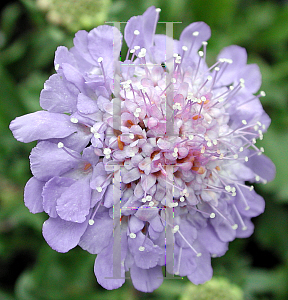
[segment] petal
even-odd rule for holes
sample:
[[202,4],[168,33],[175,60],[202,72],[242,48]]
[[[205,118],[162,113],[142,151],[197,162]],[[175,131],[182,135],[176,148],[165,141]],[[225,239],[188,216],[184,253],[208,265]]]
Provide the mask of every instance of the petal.
[[116,289],[122,286],[125,281],[125,277],[124,262],[125,258],[124,254],[125,250],[124,247],[121,247],[121,258],[119,252],[119,260],[115,260],[113,253],[115,256],[113,249],[113,239],[110,239],[110,242],[108,246],[98,254],[96,260],[95,259],[94,272],[98,283],[103,287],[108,290]]
[[197,266],[196,270],[191,273],[191,274],[187,276],[189,280],[193,283],[197,285],[200,284],[202,284],[211,279],[213,274],[213,270],[211,264],[211,259],[209,254],[207,253],[202,253],[202,255],[201,256],[196,258],[195,260],[197,264]]
[[141,174],[138,168],[133,168],[122,176],[122,182],[125,183],[129,183],[134,181],[140,178]]
[[138,267],[134,264],[131,268],[130,271],[132,282],[135,288],[140,291],[143,292],[152,292],[156,289],[162,284],[163,280],[162,268],[161,266],[157,266],[153,268],[149,269],[142,269]]
[[56,210],[58,214],[63,220],[81,223],[85,221],[90,209],[91,195],[90,182],[89,178],[91,177],[87,176],[82,179],[78,180],[63,192],[57,202]]
[[236,81],[240,80],[241,78],[245,80],[245,89],[252,93],[256,93],[259,89],[261,85],[262,81],[262,77],[261,75],[260,68],[255,64],[251,64],[247,65],[238,72],[238,77]]
[[84,59],[92,64],[95,64],[95,60],[92,57],[89,51],[88,46],[88,32],[84,30],[79,30],[75,35],[73,42],[77,51]]
[[63,138],[77,131],[77,126],[70,121],[70,117],[67,115],[55,113],[51,113],[46,111],[39,111],[37,112],[28,114],[17,118],[11,122],[9,127],[12,132],[14,136],[18,141],[26,143],[37,140],[43,140],[53,138]]
[[81,92],[78,96],[77,108],[79,112],[83,113],[84,114],[91,114],[96,112],[97,110],[98,112],[98,107],[96,101],[91,99],[91,98],[82,93]]
[[80,246],[85,250],[92,254],[99,254],[104,248],[108,246],[110,240],[113,234],[113,219],[109,217],[109,215],[106,211],[101,213],[97,213],[93,220],[94,224],[88,226],[85,232],[81,238],[79,242],[79,246]]
[[210,38],[211,34],[211,30],[209,26],[206,23],[202,22],[194,22],[186,27],[182,32],[179,39],[182,46],[186,46],[188,48],[187,52],[184,57],[184,59],[187,58],[192,58],[192,60],[196,60],[192,57],[194,56],[198,59],[198,55],[195,55],[202,45],[202,41],[206,41]]
[[56,210],[57,200],[65,190],[75,182],[75,180],[68,178],[55,176],[46,183],[43,189],[42,195],[43,197],[43,206],[46,213],[51,217],[52,217],[56,218],[58,215]]
[[211,225],[208,225],[208,226],[199,230],[198,231],[198,239],[203,245],[209,252],[212,255],[219,257],[225,254],[228,249],[228,243],[226,242],[221,241],[218,237],[216,233]]
[[[72,155],[70,155],[62,149],[58,148],[57,144],[51,143],[47,141],[42,141],[37,144],[37,146],[32,149],[30,156],[30,162],[32,174],[39,180],[47,181],[53,177],[58,176],[64,173],[77,166],[81,157],[80,154],[72,150],[69,150]],[[78,155],[79,159],[76,158]]]
[[25,186],[24,193],[24,203],[31,213],[38,213],[43,212],[43,204],[42,191],[45,183],[46,182],[40,181],[34,177],[31,177],[28,181]]
[[67,63],[63,63],[62,66],[64,75],[67,80],[72,83],[77,87],[79,91],[84,92],[85,92],[85,81],[83,76],[76,68],[71,65]]
[[65,221],[58,217],[56,218],[50,218],[44,222],[42,232],[43,230],[43,235],[46,241],[52,249],[62,253],[67,252],[71,249],[75,247],[78,243],[81,237],[85,231],[87,227],[88,221],[88,217],[85,222],[81,223],[77,223]]
[[41,92],[40,97],[40,104],[42,108],[50,112],[59,113],[73,113],[76,109],[77,94],[79,93],[78,89],[72,84],[67,81],[64,77],[57,74],[53,74],[44,84],[44,88]]
[[98,58],[103,57],[103,64],[106,74],[112,78],[114,71],[114,61],[117,61],[120,53],[122,40],[122,35],[119,30],[115,27],[110,26],[106,25],[102,25],[92,30],[88,34],[88,48],[90,53],[92,57],[97,63],[100,68],[100,64],[98,62]]
[[276,171],[274,163],[267,156],[262,154],[263,155],[254,155],[253,157],[249,158],[248,162],[244,164],[251,169],[255,174],[268,181],[272,181],[275,177]]
[[[129,48],[133,49],[132,48],[137,45],[141,48],[146,48],[148,51],[152,45],[157,24],[159,16],[159,11],[158,13],[154,6],[151,6],[145,11],[143,15],[137,16],[130,18],[125,28],[124,33],[125,40]],[[135,30],[139,30],[139,35],[134,34]]]
[[232,45],[223,49],[220,53],[217,58],[218,60],[223,59],[228,59],[232,60],[232,63],[225,63],[225,67],[224,65],[225,71],[222,73],[220,68],[220,73],[218,77],[217,83],[219,83],[223,85],[228,85],[232,83],[236,80],[239,70],[240,70],[246,65],[247,61],[247,54],[246,49],[236,45]]

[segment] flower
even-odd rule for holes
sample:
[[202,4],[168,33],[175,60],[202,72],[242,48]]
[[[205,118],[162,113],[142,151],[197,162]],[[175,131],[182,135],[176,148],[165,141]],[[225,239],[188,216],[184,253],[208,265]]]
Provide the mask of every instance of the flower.
[[31,169],[33,176],[26,184],[24,195],[25,204],[33,214],[44,211],[50,216],[43,224],[43,235],[48,244],[56,251],[66,252],[78,245],[92,254],[97,254],[94,271],[98,282],[106,289],[119,288],[125,281],[125,272],[129,271],[135,288],[144,292],[150,292],[159,287],[163,281],[162,266],[166,266],[166,276],[186,276],[195,284],[203,283],[212,277],[211,257],[223,256],[228,248],[228,243],[238,237],[242,238],[250,236],[254,230],[251,219],[264,211],[264,201],[246,181],[264,183],[273,179],[275,172],[274,165],[255,144],[257,138],[261,138],[271,122],[258,99],[266,93],[255,94],[261,86],[261,75],[257,64],[247,65],[247,55],[245,49],[233,45],[222,50],[213,66],[208,67],[205,61],[207,44],[211,29],[203,22],[192,23],[184,29],[178,41],[155,32],[160,10],[150,6],[143,15],[131,18],[125,28],[124,36],[129,49],[125,59],[119,60],[122,36],[116,27],[104,25],[87,32],[82,30],[76,33],[73,48],[58,47],[55,57],[55,73],[46,82],[40,96],[40,103],[43,110],[17,118],[11,122],[10,127],[16,139],[22,142],[39,141],[30,156]]

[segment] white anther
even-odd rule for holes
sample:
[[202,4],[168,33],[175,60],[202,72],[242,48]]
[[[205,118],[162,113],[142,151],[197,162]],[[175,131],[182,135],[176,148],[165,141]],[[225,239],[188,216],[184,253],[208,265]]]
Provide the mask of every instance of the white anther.
[[181,62],[181,56],[177,56],[175,60],[175,63],[180,64]]
[[58,143],[58,148],[63,148],[64,146],[65,145],[61,142]]
[[215,67],[215,71],[217,72],[221,69],[219,67]]
[[232,192],[232,195],[233,197],[236,196],[236,192]]
[[254,186],[250,186],[249,190],[252,191],[254,188]]
[[232,224],[232,229],[235,230],[239,227],[237,226],[239,225],[235,224],[233,226]]
[[172,228],[172,233],[176,233],[179,229],[179,225],[175,225],[173,229]]
[[134,112],[134,116],[137,117],[141,116],[140,115],[138,112]]
[[216,214],[215,216],[215,213],[211,213],[210,216],[210,218],[215,218]]
[[234,187],[232,187],[231,192],[234,193],[236,192],[236,188]]
[[212,142],[209,140],[207,143],[207,147],[212,147]]
[[244,150],[243,146],[242,148],[241,146],[239,149],[239,152],[243,152]]
[[255,178],[256,181],[260,181],[260,176],[258,175],[256,175]]
[[57,71],[59,69],[60,65],[58,64],[55,65],[55,70]]
[[94,136],[97,140],[98,139],[101,137],[99,133],[97,131],[95,134],[94,132]]
[[253,127],[256,132],[259,128],[259,127],[260,126],[256,125]]
[[189,135],[188,136],[189,140],[193,140],[194,138],[195,137],[191,134]]
[[176,54],[175,52],[173,55],[174,58],[177,58],[178,56],[177,52]]
[[135,51],[135,49],[131,49],[130,52],[132,55]]
[[266,94],[264,91],[260,91],[260,95],[263,97],[267,95]]
[[202,57],[204,56],[204,52],[202,51],[198,51],[199,56]]
[[209,75],[207,78],[208,81],[211,81],[212,80],[212,76]]
[[152,200],[152,196],[151,195],[147,195],[146,198],[147,201],[151,201]]
[[145,48],[141,48],[141,49],[138,55],[139,58],[145,57],[146,53],[146,49]]
[[100,187],[96,187],[96,189],[99,193],[103,191],[102,187],[98,186]]
[[218,101],[220,103],[224,101],[225,99],[222,97],[220,97]]
[[136,36],[140,34],[141,33],[137,30],[134,30],[134,35],[136,35]]
[[262,147],[260,147],[260,150],[263,154],[264,152],[264,148]]
[[139,50],[140,48],[140,46],[136,45],[138,46],[134,46],[134,48],[135,50]]
[[74,117],[72,117],[71,116],[70,121],[75,124],[78,123],[78,119]]
[[248,162],[249,159],[247,155],[244,159],[246,163],[247,162]]
[[92,226],[92,224],[93,226],[95,222],[94,221],[94,220],[90,219],[88,222],[88,224]]
[[110,148],[104,148],[103,153],[106,155],[108,155],[112,152]]
[[238,154],[234,154],[233,157],[235,159],[239,158],[238,157]]
[[244,84],[245,82],[246,81],[242,78],[240,78],[239,82]]
[[250,206],[246,206],[245,209],[247,212],[250,208]]
[[218,141],[215,139],[212,141],[214,145],[217,145]]
[[143,252],[145,249],[145,247],[141,246],[137,249],[139,249],[139,251]]
[[191,34],[194,36],[198,36],[199,35],[199,31],[195,31]]
[[154,206],[155,203],[152,201],[150,201],[149,204],[150,207]]
[[133,133],[130,133],[129,136],[130,139],[134,139],[134,137],[135,137]]
[[200,253],[196,253],[198,254],[195,256],[200,257],[202,256],[202,253],[198,252]]
[[232,86],[229,86],[229,88],[231,91],[234,90],[234,86],[230,85]]
[[142,198],[141,202],[142,201],[144,203],[148,200],[146,198]]
[[176,83],[177,80],[174,78],[172,78],[171,81],[172,83]]
[[247,226],[243,226],[242,229],[243,231],[247,230]]
[[142,111],[140,107],[138,107],[138,109],[137,107],[135,111],[139,113]]
[[180,150],[176,147],[174,149],[175,154],[176,153]]
[[178,155],[178,154],[174,152],[173,151],[172,156],[176,158]]
[[183,195],[187,194],[188,190],[187,192],[187,189],[183,189],[182,192]]
[[202,44],[204,46],[205,46],[209,43],[207,41],[203,41]]
[[156,8],[156,12],[159,13],[161,12],[161,8]]
[[135,233],[131,233],[130,232],[129,237],[133,239],[136,238],[136,234]]
[[202,102],[204,102],[208,99],[204,96],[200,96],[202,97],[200,98]]
[[257,143],[256,142],[256,138],[253,138],[252,141],[253,144]]
[[182,50],[185,51],[189,50],[188,49],[188,47],[186,46],[182,46]]
[[222,152],[219,157],[219,159],[223,159],[224,155]]
[[184,202],[185,201],[185,197],[181,196],[180,198],[180,202]]
[[232,191],[231,190],[231,186],[230,185],[226,185],[228,186],[225,186],[225,190],[228,192]]
[[97,63],[101,63],[103,61],[103,57],[99,57],[97,61],[99,62]]
[[203,146],[202,147],[200,152],[203,153],[201,154],[205,153],[206,148]]

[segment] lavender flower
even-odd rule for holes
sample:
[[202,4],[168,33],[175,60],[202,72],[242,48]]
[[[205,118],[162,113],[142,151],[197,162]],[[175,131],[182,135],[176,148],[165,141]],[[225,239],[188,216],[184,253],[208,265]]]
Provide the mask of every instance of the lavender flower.
[[[142,16],[132,17],[126,25],[124,36],[129,49],[124,62],[119,60],[122,38],[120,31],[115,27],[106,25],[100,26],[88,32],[80,31],[76,33],[73,49],[58,47],[55,57],[55,73],[46,82],[40,96],[40,103],[43,110],[20,117],[11,122],[10,127],[16,140],[27,143],[38,139],[38,145],[31,151],[30,160],[33,177],[27,182],[24,195],[25,204],[32,213],[46,212],[50,217],[43,225],[43,235],[48,244],[57,251],[65,253],[77,245],[97,256],[94,269],[98,282],[106,289],[119,288],[125,281],[125,272],[129,272],[135,288],[144,292],[150,292],[159,287],[163,281],[162,266],[166,265],[166,274],[186,276],[195,284],[203,283],[212,277],[211,257],[223,256],[228,248],[228,243],[238,237],[242,238],[250,236],[254,230],[251,218],[264,212],[264,200],[245,181],[263,183],[273,179],[275,172],[274,165],[255,144],[257,138],[261,138],[271,122],[258,99],[266,93],[255,94],[261,86],[261,75],[257,64],[247,65],[246,50],[238,46],[230,46],[222,50],[213,66],[209,67],[205,63],[207,42],[210,36],[210,28],[203,22],[192,23],[184,29],[178,41],[163,35],[154,34],[160,10],[150,6]],[[118,262],[120,267],[115,277]]]

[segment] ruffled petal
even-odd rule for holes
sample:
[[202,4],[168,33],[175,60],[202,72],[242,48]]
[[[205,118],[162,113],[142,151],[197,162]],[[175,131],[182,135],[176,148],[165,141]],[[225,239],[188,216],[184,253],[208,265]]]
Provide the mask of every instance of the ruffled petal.
[[58,215],[56,210],[57,200],[66,189],[72,185],[75,181],[74,179],[56,176],[52,178],[45,184],[42,194],[43,198],[43,206],[46,213],[51,217],[56,218]]
[[85,178],[78,180],[74,183],[67,189],[61,194],[60,198],[57,199],[57,203],[56,210],[58,214],[63,220],[81,223],[85,221],[90,209],[91,193],[89,182],[89,176],[86,176]]
[[135,288],[140,291],[143,292],[152,292],[156,289],[162,284],[163,280],[162,268],[161,266],[157,266],[153,268],[149,269],[142,269],[138,267],[134,264],[131,268],[130,271],[132,282]]
[[88,217],[85,222],[81,223],[77,223],[65,221],[58,217],[56,218],[50,218],[44,222],[42,231],[45,239],[51,248],[57,251],[62,253],[67,252],[78,244],[81,237],[85,231],[87,227],[88,221]]
[[31,213],[38,213],[43,212],[43,203],[42,192],[45,182],[39,180],[34,177],[31,177],[26,184],[24,191],[24,203]]
[[21,142],[28,143],[37,140],[42,140],[54,138],[64,138],[77,131],[77,126],[70,121],[70,117],[64,114],[52,113],[45,111],[40,111],[28,114],[17,118],[11,122],[9,127],[13,134],[16,139]]
[[92,254],[98,254],[106,247],[107,247],[113,234],[113,220],[106,211],[101,213],[97,213],[93,220],[94,221],[93,225],[89,225],[81,238],[78,245]]
[[[58,148],[57,144],[51,143],[47,141],[42,141],[37,144],[37,146],[32,149],[30,156],[30,160],[31,170],[33,174],[36,178],[40,180],[47,181],[53,177],[58,176],[64,173],[77,166],[81,157],[81,155],[73,150],[69,150],[72,155],[70,155],[62,149]],[[79,159],[76,159],[78,155]]]
[[73,113],[76,109],[77,94],[79,93],[78,89],[72,84],[67,81],[64,77],[57,74],[53,74],[44,84],[44,88],[40,94],[40,104],[42,108],[50,112],[59,113]]
[[[145,11],[143,15],[137,16],[130,18],[125,28],[124,33],[125,40],[129,48],[133,48],[135,46],[140,46],[140,48],[146,48],[148,51],[152,45],[157,24],[159,16],[159,13],[153,5]],[[135,30],[139,30],[139,34],[137,35],[134,34]]]

